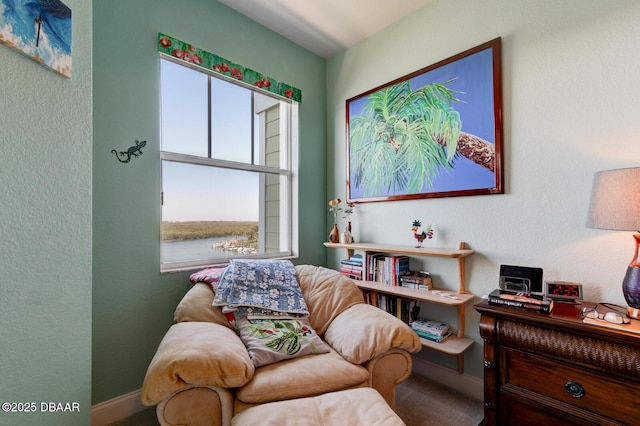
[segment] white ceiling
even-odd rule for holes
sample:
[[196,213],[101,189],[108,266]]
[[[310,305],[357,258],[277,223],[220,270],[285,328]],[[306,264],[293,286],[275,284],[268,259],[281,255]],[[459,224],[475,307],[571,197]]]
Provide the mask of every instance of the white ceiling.
[[222,3],[278,33],[286,38],[324,58],[329,58],[375,33],[432,1],[433,0],[217,0]]

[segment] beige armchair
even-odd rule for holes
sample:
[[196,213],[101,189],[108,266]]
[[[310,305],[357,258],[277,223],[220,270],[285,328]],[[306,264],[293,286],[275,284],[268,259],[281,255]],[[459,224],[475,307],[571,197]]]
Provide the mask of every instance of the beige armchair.
[[157,416],[161,425],[230,425],[233,416],[248,407],[274,401],[314,396],[336,391],[361,387],[374,387],[393,409],[395,405],[395,385],[405,380],[411,373],[411,354],[421,349],[420,341],[413,331],[403,322],[381,310],[365,303],[358,287],[351,281],[336,271],[311,265],[296,266],[299,283],[310,314],[309,321],[318,334],[331,348],[329,353],[308,355],[255,368],[244,345],[220,309],[212,306],[214,293],[208,284],[197,283],[187,293],[176,309],[174,317],[176,323],[168,330],[148,368],[142,388],[142,403],[150,406],[157,405]]

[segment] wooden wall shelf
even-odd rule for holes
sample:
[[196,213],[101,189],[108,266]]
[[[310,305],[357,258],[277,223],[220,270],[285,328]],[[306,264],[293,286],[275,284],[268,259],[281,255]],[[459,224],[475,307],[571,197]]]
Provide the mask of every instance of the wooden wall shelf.
[[457,372],[464,373],[464,352],[474,343],[472,339],[465,337],[465,310],[468,303],[475,300],[475,296],[466,292],[465,258],[476,251],[467,248],[466,243],[461,242],[458,249],[419,247],[385,244],[363,243],[356,243],[346,244],[325,242],[324,244],[327,248],[346,249],[348,257],[352,257],[355,251],[384,253],[401,255],[458,259],[459,283],[458,292],[434,289],[435,290],[418,290],[389,285],[378,282],[354,280],[355,284],[360,288],[375,292],[393,295],[408,299],[418,300],[458,308],[458,331],[457,336],[452,336],[440,343],[421,338],[421,342],[424,347],[457,357]]

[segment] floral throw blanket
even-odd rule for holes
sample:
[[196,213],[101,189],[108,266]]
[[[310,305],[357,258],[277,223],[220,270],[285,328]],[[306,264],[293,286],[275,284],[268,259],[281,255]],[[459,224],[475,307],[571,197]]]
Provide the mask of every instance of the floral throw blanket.
[[232,260],[220,277],[215,290],[213,306],[221,306],[227,317],[233,324],[246,347],[253,364],[257,367],[300,356],[329,352],[329,348],[320,338],[310,324],[308,319],[309,313],[299,285],[295,266],[288,260]]
[[222,275],[218,283],[213,303],[214,306],[221,306],[224,311],[235,311],[236,319],[245,318],[284,318],[306,318],[309,314],[307,306],[298,283],[296,271],[294,266],[289,260],[242,260],[238,259],[231,262]]

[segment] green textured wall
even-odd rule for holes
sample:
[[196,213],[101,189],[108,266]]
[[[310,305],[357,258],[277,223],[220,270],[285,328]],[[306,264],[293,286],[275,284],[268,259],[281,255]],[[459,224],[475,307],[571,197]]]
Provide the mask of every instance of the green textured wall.
[[[299,88],[304,95],[300,110],[300,213],[301,251],[297,263],[324,263],[326,254],[321,242],[325,241],[326,201],[326,134],[325,61],[216,1],[206,0],[97,0],[93,2],[94,20],[94,65],[93,308],[92,399],[95,404],[140,388],[147,367],[160,340],[172,322],[173,309],[189,286],[186,273],[160,275],[159,270],[160,182],[159,151],[159,62],[156,46],[157,32],[163,32]],[[127,149],[136,139],[148,141],[142,156],[126,164],[119,163],[110,151]]]
[[[0,44],[0,244],[0,402],[36,403],[34,413],[0,411],[0,425],[86,425],[90,423],[91,299],[91,169],[92,88],[91,1],[64,0],[72,10],[72,79],[67,79]],[[51,413],[48,402],[78,404],[79,412]]]

